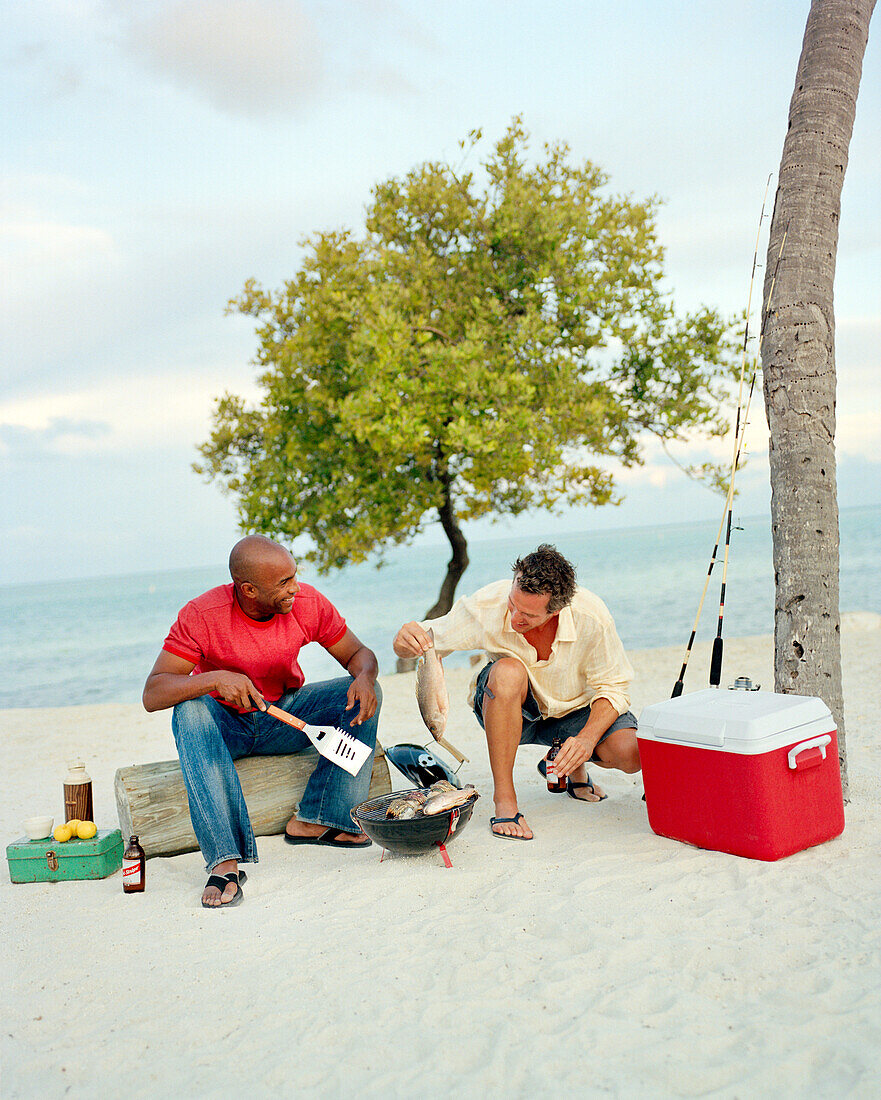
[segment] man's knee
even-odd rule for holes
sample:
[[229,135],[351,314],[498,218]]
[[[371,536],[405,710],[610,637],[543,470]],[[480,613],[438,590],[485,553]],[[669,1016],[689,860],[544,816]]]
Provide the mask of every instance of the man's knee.
[[506,700],[515,700],[522,703],[525,698],[528,687],[528,677],[524,664],[513,658],[500,658],[494,662],[491,668],[487,682],[487,687],[492,694],[491,698]]
[[635,729],[622,729],[616,731],[598,745],[596,751],[596,761],[605,767],[618,770],[628,774],[633,774],[641,770],[641,766],[637,739]]
[[191,700],[186,700],[174,706],[172,714],[172,730],[176,743],[182,735],[189,743],[195,739],[203,739],[220,735],[219,727],[206,697],[199,697]]
[[625,740],[620,749],[619,754],[619,761],[616,765],[618,769],[627,774],[633,774],[640,771],[641,767],[638,744],[635,730],[632,731],[628,730],[630,737]]

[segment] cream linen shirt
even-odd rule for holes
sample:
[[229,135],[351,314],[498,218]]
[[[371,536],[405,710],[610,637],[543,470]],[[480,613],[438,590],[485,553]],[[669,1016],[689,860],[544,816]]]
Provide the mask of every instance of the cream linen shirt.
[[485,586],[470,596],[461,597],[445,616],[419,623],[424,628],[433,632],[439,656],[455,651],[484,649],[492,660],[505,656],[519,659],[526,668],[531,689],[543,717],[557,718],[592,704],[599,698],[606,698],[620,715],[629,708],[628,689],[634,673],[615,628],[611,614],[599,597],[579,586],[572,603],[559,612],[557,632],[549,659],[540,661],[534,648],[511,627],[507,600],[513,581],[503,580]]

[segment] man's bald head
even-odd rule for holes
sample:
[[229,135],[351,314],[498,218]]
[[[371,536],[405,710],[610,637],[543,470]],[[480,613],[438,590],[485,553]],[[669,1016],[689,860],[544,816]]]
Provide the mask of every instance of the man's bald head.
[[239,586],[243,583],[260,584],[263,573],[267,565],[274,566],[283,562],[291,562],[292,558],[288,550],[264,535],[250,535],[243,538],[232,547],[229,559],[229,571],[234,582]]
[[239,605],[246,615],[263,621],[277,614],[286,614],[290,612],[299,587],[296,577],[297,566],[290,552],[281,545],[262,535],[249,535],[237,542],[230,553],[229,566]]

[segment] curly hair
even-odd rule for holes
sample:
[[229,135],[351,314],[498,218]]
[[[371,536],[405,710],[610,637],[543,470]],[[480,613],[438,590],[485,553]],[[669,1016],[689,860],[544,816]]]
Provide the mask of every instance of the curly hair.
[[551,544],[542,544],[533,552],[514,562],[512,568],[517,585],[523,592],[548,596],[548,613],[555,614],[571,603],[576,591],[576,571],[572,564]]

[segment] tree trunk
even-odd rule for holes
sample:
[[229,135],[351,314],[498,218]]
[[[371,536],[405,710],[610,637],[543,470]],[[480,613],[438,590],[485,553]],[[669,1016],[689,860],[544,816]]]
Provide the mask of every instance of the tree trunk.
[[[447,613],[453,605],[457,586],[469,563],[466,540],[455,518],[449,482],[445,482],[445,495],[443,505],[438,509],[441,524],[451,546],[452,556],[447,565],[447,571],[436,602],[425,614],[424,619],[437,618]],[[412,671],[416,665],[416,658],[397,658],[396,672]]]
[[448,495],[439,511],[441,524],[451,546],[452,556],[447,565],[447,571],[436,602],[426,613],[425,619],[437,618],[447,613],[453,605],[457,586],[469,563],[466,540],[455,519],[451,501]]
[[847,779],[840,652],[839,591],[839,544],[835,449],[835,376],[833,291],[841,194],[870,19],[876,0],[812,0],[789,115],[771,227],[764,290],[762,357],[766,413],[770,430],[771,513],[775,578],[775,688],[778,692],[818,696],[827,703],[838,726],[842,777],[846,793]]

